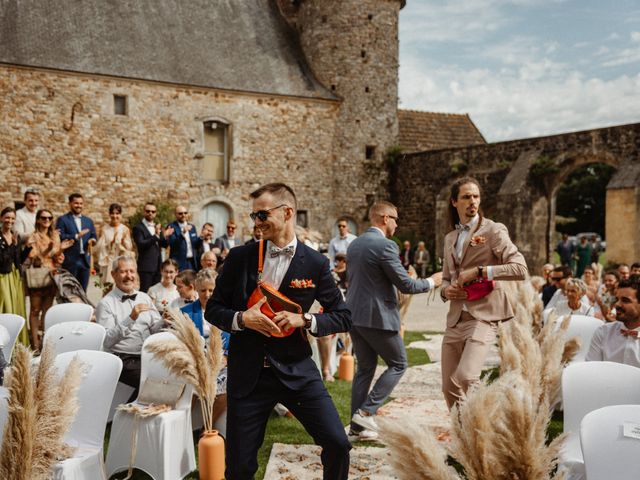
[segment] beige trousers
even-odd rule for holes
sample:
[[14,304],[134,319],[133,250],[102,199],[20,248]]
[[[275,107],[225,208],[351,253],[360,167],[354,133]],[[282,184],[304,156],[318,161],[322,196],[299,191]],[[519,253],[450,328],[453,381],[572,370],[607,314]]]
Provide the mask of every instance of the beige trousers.
[[443,391],[448,408],[451,409],[455,403],[461,399],[472,384],[478,381],[487,355],[496,338],[497,322],[488,322],[475,319],[470,313],[463,311],[459,320],[453,327],[447,327],[442,345],[441,362]]

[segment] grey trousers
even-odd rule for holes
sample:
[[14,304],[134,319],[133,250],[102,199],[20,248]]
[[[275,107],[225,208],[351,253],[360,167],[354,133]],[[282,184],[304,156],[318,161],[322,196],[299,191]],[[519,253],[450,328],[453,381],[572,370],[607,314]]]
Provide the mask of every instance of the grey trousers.
[[[408,366],[406,352],[403,340],[397,331],[384,330],[354,326],[350,332],[357,363],[357,368],[352,387],[351,408],[352,415],[359,409],[374,415],[393,390],[405,372]],[[388,367],[378,379],[369,393],[369,389],[373,380],[379,355]]]

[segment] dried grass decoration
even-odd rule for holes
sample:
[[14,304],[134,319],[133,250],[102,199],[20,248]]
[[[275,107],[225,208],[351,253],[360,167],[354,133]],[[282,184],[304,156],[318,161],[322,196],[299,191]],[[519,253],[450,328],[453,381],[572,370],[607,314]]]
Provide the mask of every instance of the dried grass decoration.
[[222,341],[219,328],[212,326],[206,351],[203,347],[202,338],[192,320],[177,309],[168,309],[167,312],[171,319],[172,331],[177,338],[169,340],[156,342],[147,345],[146,349],[163,362],[164,366],[173,374],[181,378],[192,386],[201,403],[204,426],[206,431],[213,430],[213,409],[216,396],[217,380],[218,373],[222,367]]
[[33,353],[21,344],[16,344],[11,367],[7,370],[5,385],[8,391],[8,417],[3,436],[0,458],[0,477],[4,480],[42,480],[50,478],[53,467],[56,463],[72,456],[74,450],[63,442],[64,435],[69,431],[78,409],[77,392],[86,368],[77,356],[69,364],[63,375],[59,375],[55,365],[55,349],[51,341],[46,341],[38,366],[32,366]]
[[[565,474],[553,474],[565,436],[559,436],[547,446],[546,435],[552,412],[551,407],[558,395],[563,367],[575,353],[579,345],[575,339],[565,340],[563,334],[568,326],[568,319],[564,319],[558,327],[556,318],[550,318],[544,327],[540,328],[539,316],[541,309],[529,282],[504,282],[508,294],[517,317],[513,320],[499,326],[499,347],[501,360],[500,377],[492,383],[481,381],[469,390],[466,397],[452,412],[451,442],[446,451],[436,440],[433,432],[415,425],[415,420],[410,418],[396,420],[379,419],[381,438],[386,441],[391,454],[389,459],[400,479],[410,480],[451,480],[465,478],[469,480],[561,480]],[[464,467],[464,478],[446,463],[448,454]]]

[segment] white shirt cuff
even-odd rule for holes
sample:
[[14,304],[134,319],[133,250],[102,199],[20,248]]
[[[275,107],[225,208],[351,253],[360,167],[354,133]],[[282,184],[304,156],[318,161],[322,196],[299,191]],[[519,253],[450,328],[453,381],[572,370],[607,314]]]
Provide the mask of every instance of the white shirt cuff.
[[429,284],[429,288],[428,291],[430,291],[434,289],[435,283],[433,279],[431,278],[427,278],[428,284]]
[[310,332],[314,334],[318,333],[317,332],[317,323],[316,316],[312,314],[311,317],[311,325],[309,329]]
[[239,328],[238,321],[238,316],[240,312],[236,312],[234,315],[234,317],[232,323],[232,331],[241,331],[244,329]]
[[487,279],[489,280],[493,280],[493,270],[492,266],[488,266],[486,267]]

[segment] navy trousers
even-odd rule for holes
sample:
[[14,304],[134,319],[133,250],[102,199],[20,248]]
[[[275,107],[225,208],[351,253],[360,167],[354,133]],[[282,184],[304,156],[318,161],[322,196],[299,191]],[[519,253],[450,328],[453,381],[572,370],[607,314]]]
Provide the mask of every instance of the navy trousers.
[[321,459],[324,469],[323,480],[347,480],[349,467],[349,453],[351,446],[348,440],[334,404],[318,373],[302,390],[296,391],[290,389],[281,382],[271,368],[264,368],[253,392],[242,398],[229,398],[227,416],[226,463],[225,479],[230,480],[252,480],[258,467],[257,458],[258,451],[263,442],[268,419],[276,403],[280,403],[287,407],[302,424],[313,439],[316,444],[322,447]]

